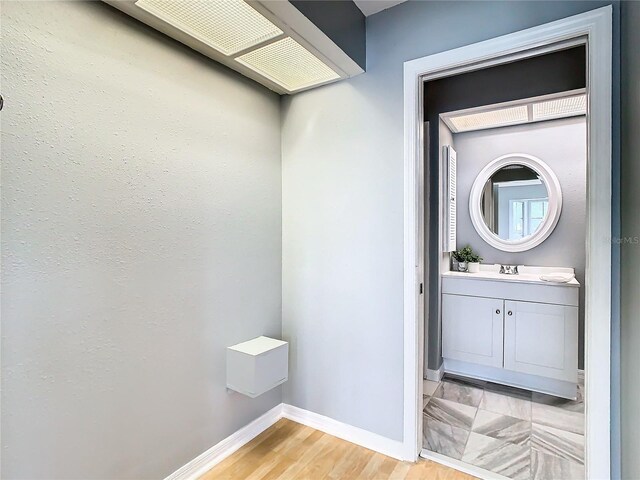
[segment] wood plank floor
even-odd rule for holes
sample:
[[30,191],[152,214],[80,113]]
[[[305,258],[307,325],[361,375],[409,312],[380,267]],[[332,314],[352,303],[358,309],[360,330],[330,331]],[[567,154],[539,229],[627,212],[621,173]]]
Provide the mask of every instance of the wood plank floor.
[[287,479],[306,480],[328,479],[332,480],[353,479],[397,480],[412,479],[447,480],[468,480],[476,478],[434,462],[422,460],[414,464],[399,461],[286,419],[281,420],[202,476],[199,480],[283,480]]

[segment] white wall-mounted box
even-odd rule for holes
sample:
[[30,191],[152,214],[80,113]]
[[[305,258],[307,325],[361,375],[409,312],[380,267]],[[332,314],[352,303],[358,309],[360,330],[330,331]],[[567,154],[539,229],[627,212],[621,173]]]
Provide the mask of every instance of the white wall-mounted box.
[[227,388],[231,389],[248,396],[254,398],[283,383],[288,379],[288,342],[267,337],[262,336],[227,348]]

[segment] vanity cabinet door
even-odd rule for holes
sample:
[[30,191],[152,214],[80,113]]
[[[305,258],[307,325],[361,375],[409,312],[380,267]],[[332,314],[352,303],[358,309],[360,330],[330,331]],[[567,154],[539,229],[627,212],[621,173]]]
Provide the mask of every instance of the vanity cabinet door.
[[504,340],[504,368],[513,371],[573,382],[577,381],[578,307],[527,302],[505,301]]
[[487,366],[498,367],[503,367],[503,299],[498,299],[442,294],[442,315],[443,357]]

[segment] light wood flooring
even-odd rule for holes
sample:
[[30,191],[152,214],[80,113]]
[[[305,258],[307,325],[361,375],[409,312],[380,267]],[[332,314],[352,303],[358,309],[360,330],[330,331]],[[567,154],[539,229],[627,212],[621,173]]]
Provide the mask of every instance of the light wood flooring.
[[352,479],[398,480],[411,479],[450,480],[468,480],[476,478],[431,461],[422,460],[414,464],[399,461],[286,419],[281,420],[202,476],[199,480],[282,480],[286,479],[311,480],[329,479],[333,480]]

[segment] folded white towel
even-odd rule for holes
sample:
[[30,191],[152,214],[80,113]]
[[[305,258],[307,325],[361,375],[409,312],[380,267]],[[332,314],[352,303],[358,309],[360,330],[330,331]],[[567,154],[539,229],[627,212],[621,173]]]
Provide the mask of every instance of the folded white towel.
[[540,279],[544,281],[560,283],[567,283],[574,279],[576,275],[570,273],[553,272],[555,273],[545,274],[540,276]]

